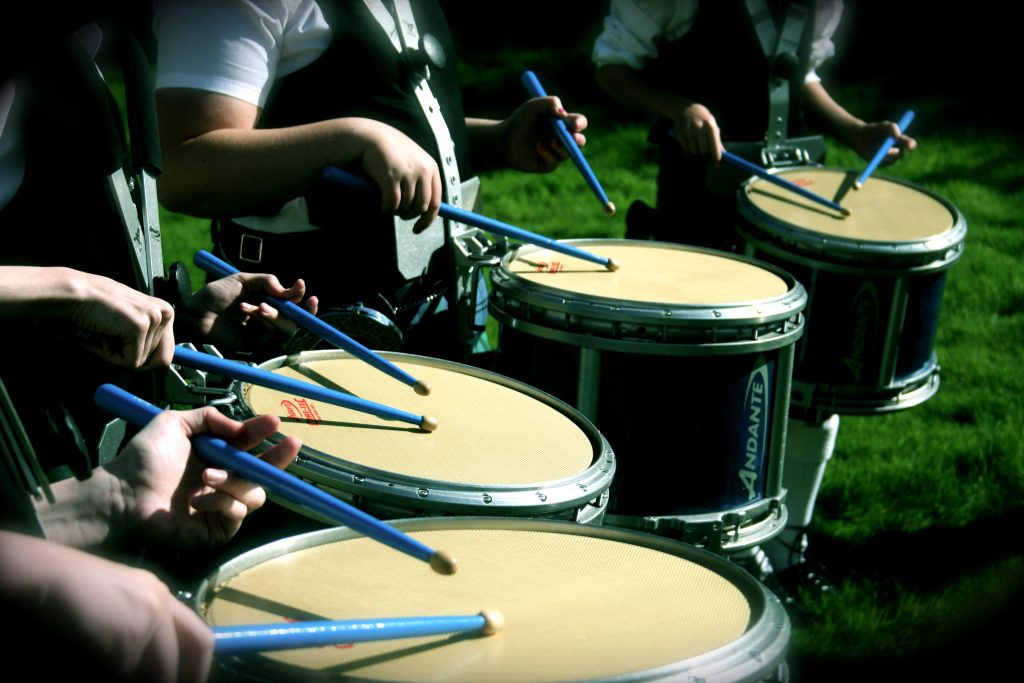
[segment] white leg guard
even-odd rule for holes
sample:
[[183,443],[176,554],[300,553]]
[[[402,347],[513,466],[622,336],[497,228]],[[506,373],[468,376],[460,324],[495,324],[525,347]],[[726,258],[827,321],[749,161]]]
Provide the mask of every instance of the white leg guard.
[[766,544],[765,549],[775,569],[780,570],[799,560],[802,555],[806,541],[802,533],[811,523],[816,500],[827,464],[833,453],[839,426],[839,416],[834,414],[820,423],[810,423],[792,419],[788,421],[785,453],[783,467],[783,486],[787,489],[786,502],[788,521],[787,528]]

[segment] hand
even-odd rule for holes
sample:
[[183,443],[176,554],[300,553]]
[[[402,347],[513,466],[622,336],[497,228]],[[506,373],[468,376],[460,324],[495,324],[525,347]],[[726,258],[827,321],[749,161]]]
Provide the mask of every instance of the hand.
[[[214,645],[213,633],[197,614],[175,598],[156,575],[45,540],[8,532],[0,532],[0,582],[5,616],[18,626],[6,636],[8,649],[38,666],[40,672],[70,671],[100,675],[101,680],[174,682],[179,681],[205,681],[210,669]],[[32,653],[59,658],[55,661],[33,658]]]
[[[212,282],[193,294],[185,306],[185,312],[195,330],[195,336],[203,342],[213,344],[222,350],[249,350],[258,348],[267,342],[276,329],[290,335],[295,329],[295,323],[280,315],[278,310],[262,300],[266,295],[299,304],[305,295],[305,284],[300,278],[290,288],[284,288],[276,276],[267,274],[238,273]],[[318,308],[318,299],[311,295],[304,304],[309,313],[315,314]]]
[[586,139],[582,132],[589,124],[584,114],[568,114],[557,97],[547,96],[526,101],[498,126],[504,141],[504,166],[525,172],[544,173],[553,171],[569,156],[555,132],[550,119],[555,116],[563,121],[579,147],[585,146]]
[[679,111],[673,118],[677,140],[684,153],[706,159],[717,163],[721,161],[723,148],[720,131],[715,118],[705,106],[698,103],[690,103]]
[[868,162],[872,159],[887,137],[893,137],[895,142],[879,165],[886,166],[895,162],[901,158],[905,152],[914,150],[917,144],[915,139],[902,133],[896,123],[888,121],[867,123],[858,128],[851,145],[860,156]]
[[362,156],[363,168],[369,176],[381,189],[381,211],[407,219],[419,218],[412,228],[415,233],[425,229],[437,218],[443,198],[443,184],[440,171],[435,160],[415,142],[399,130],[381,123],[373,122],[365,133],[367,140]]
[[[272,415],[257,416],[241,423],[234,421],[211,407],[186,411],[163,411],[132,439],[115,460],[103,468],[118,480],[120,492],[118,508],[125,535],[184,548],[220,545],[231,539],[240,527],[245,516],[265,504],[267,494],[261,487],[221,469],[206,467],[199,455],[192,451],[190,436],[208,432],[246,452],[277,431],[281,419]],[[262,460],[282,470],[293,461],[301,445],[297,438],[287,437],[259,455]]]
[[83,272],[68,270],[68,287],[69,297],[58,304],[64,316],[88,337],[86,348],[116,365],[138,369],[146,369],[168,366],[173,358],[174,341],[173,330],[174,309],[167,302],[140,292],[109,278]]

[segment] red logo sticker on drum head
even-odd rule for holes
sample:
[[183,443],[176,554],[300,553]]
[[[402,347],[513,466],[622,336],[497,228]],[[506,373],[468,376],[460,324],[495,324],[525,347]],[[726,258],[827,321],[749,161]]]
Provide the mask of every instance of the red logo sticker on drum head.
[[791,182],[796,185],[802,187],[807,187],[811,186],[815,184],[813,179],[805,177],[798,177]]
[[320,424],[320,416],[314,405],[304,398],[294,398],[290,400],[286,399],[281,401],[281,405],[289,418],[306,420],[308,424],[315,426]]

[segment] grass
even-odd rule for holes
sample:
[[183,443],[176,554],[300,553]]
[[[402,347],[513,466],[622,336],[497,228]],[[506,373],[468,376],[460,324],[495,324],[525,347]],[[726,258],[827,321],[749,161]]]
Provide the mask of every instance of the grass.
[[[823,485],[813,525],[813,546],[840,574],[836,590],[819,598],[808,596],[808,614],[792,634],[790,660],[795,680],[830,680],[861,675],[883,680],[964,676],[987,681],[1016,644],[1024,578],[1024,549],[1020,524],[1024,518],[1024,374],[1018,366],[1024,329],[1024,231],[1019,224],[1024,206],[1024,165],[1020,135],[1000,112],[972,111],[965,102],[946,100],[936,91],[912,102],[918,114],[913,130],[922,147],[887,172],[944,196],[963,213],[969,226],[963,257],[950,268],[935,347],[942,370],[940,392],[921,406],[885,415],[843,417],[838,442]],[[596,95],[591,85],[580,81],[545,82],[549,92],[561,94],[568,107],[591,116],[586,156],[620,212],[607,219],[571,164],[543,177],[502,171],[483,176],[484,214],[554,237],[622,237],[625,211],[634,198],[654,204],[655,150],[645,142],[647,121]],[[516,80],[523,68],[554,63],[558,53],[533,48],[515,51],[492,50],[467,76],[467,111],[477,102],[490,103],[490,113],[506,112],[522,93],[494,85]],[[195,249],[209,247],[206,222],[163,212],[165,259],[189,261]],[[886,112],[883,103],[893,101],[884,81],[864,79],[838,90],[837,97],[868,117],[896,117],[902,110]],[[858,168],[864,163],[845,150],[832,146],[828,165]]]

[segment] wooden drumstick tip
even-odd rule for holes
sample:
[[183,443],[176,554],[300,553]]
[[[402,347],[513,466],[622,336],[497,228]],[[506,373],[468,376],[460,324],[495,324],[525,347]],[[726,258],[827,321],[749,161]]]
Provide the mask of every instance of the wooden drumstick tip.
[[430,394],[430,387],[422,381],[417,380],[413,386],[414,390],[418,395],[425,396]]
[[603,208],[605,213],[609,216],[614,216],[616,212],[616,208],[614,204],[610,201],[605,203]]
[[621,267],[617,260],[613,259],[608,259],[608,263],[605,265],[608,270],[613,272],[618,270]]
[[860,190],[864,184],[858,180],[853,183],[853,189],[856,190]]
[[503,628],[505,620],[503,614],[494,610],[483,610],[480,614],[484,620],[484,624],[480,632],[484,635],[492,635]]
[[436,551],[429,559],[430,567],[436,572],[443,575],[453,575],[458,570],[458,561],[446,551]]
[[436,430],[438,426],[438,422],[435,417],[427,416],[422,416],[420,424],[420,429],[427,432],[432,432]]

